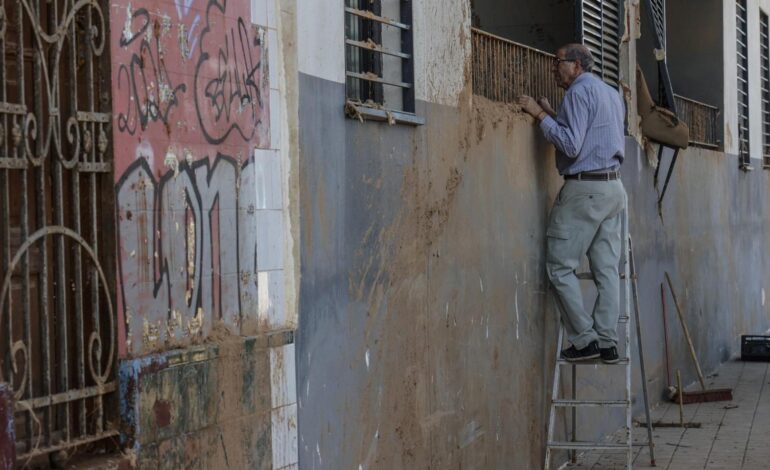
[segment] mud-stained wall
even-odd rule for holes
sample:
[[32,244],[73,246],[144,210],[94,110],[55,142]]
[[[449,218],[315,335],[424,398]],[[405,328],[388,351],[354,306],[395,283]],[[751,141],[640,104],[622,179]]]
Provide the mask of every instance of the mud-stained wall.
[[[418,109],[429,123],[418,129],[345,120],[337,111],[345,92],[341,85],[302,75],[300,112],[302,217],[302,274],[298,366],[300,460],[302,468],[527,468],[540,467],[554,353],[556,320],[543,268],[544,232],[548,211],[561,182],[553,167],[553,152],[530,121],[510,108],[473,97],[473,106],[453,108],[421,103]],[[628,139],[623,178],[629,193],[650,395],[657,402],[666,386],[660,292],[666,270],[671,275],[704,369],[708,371],[738,352],[739,334],[765,331],[770,325],[764,294],[768,287],[767,173],[739,173],[734,157],[694,148],[683,153],[659,217],[652,169],[633,139]],[[696,379],[670,296],[666,295],[672,368],[681,369],[686,382]],[[623,375],[589,371],[580,381],[580,391],[595,398],[611,392],[622,398]],[[597,437],[623,424],[622,415],[580,415]],[[633,372],[636,412],[642,410],[637,371]],[[592,301],[591,287],[586,287],[586,301]]]
[[[552,154],[519,119],[503,122],[486,114],[501,112],[492,108],[461,109],[421,103],[418,109],[429,123],[418,129],[345,120],[338,109],[344,97],[344,86],[312,77],[300,76],[302,272],[298,350],[300,458],[302,468],[454,468],[458,465],[508,469],[515,456],[529,469],[539,458],[539,435],[542,429],[544,372],[543,365],[546,298],[542,240],[549,197],[556,192],[555,174],[549,165]],[[475,119],[497,121],[502,133],[510,132],[516,146],[491,141],[482,149],[477,145],[494,127],[476,126]],[[515,451],[512,442],[526,443]]]
[[[297,347],[300,464],[302,468],[537,468],[541,466],[553,363],[557,322],[543,266],[547,212],[562,182],[553,166],[553,149],[543,141],[531,120],[512,108],[469,95],[467,69],[446,61],[432,75],[418,62],[418,112],[427,122],[418,128],[348,120],[343,117],[344,84],[335,73],[336,53],[300,63],[299,104],[301,257],[300,320]],[[765,331],[770,324],[765,298],[767,271],[767,173],[739,173],[735,157],[698,149],[683,151],[660,215],[652,167],[634,139],[628,137],[623,179],[629,193],[650,396],[657,403],[666,387],[660,284],[666,271],[670,273],[705,371],[738,352],[739,334]],[[440,14],[441,41],[428,47],[416,42],[415,58],[430,58],[429,65],[469,54],[461,28],[454,39]],[[583,397],[623,397],[623,378],[600,369],[581,376],[578,383]],[[672,369],[681,369],[687,382],[696,379],[670,297],[666,294]],[[579,413],[588,440],[613,431],[624,422],[620,413]],[[303,25],[301,7],[299,47],[343,35],[342,30],[325,35]],[[457,79],[464,85],[448,97],[430,92],[433,86],[451,91]],[[641,390],[634,370],[634,403],[641,412]],[[431,24],[432,15],[422,15],[417,27]],[[593,302],[593,288],[585,286],[586,304]],[[468,18],[458,13],[455,20],[468,24]],[[432,2],[424,2],[421,11],[431,11]],[[431,76],[447,75],[431,85]],[[557,433],[564,432],[560,416]]]

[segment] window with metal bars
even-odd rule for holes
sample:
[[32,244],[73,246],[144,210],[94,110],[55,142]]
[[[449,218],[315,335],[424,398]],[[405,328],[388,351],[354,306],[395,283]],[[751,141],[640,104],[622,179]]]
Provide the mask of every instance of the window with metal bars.
[[741,167],[745,169],[750,169],[749,136],[749,95],[748,72],[748,46],[747,23],[747,15],[746,0],[736,0],[736,32],[737,42],[736,46],[737,62],[738,119],[739,147],[739,156]]
[[606,82],[617,87],[619,83],[620,63],[620,28],[621,8],[618,0],[584,0],[580,2],[579,17],[580,36],[583,44],[591,51],[595,61],[593,72],[599,76]]
[[386,121],[390,123],[423,124],[425,120],[415,115],[412,8],[412,0],[345,0],[346,109],[347,115],[354,118]]
[[761,77],[762,113],[763,158],[763,166],[770,169],[770,25],[768,19],[768,15],[764,12],[760,10],[760,35]]

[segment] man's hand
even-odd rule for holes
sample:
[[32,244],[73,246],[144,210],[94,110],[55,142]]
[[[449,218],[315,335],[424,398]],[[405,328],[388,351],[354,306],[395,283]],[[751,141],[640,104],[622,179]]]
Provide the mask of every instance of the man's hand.
[[550,104],[547,98],[543,96],[541,96],[541,97],[537,99],[537,102],[546,113],[555,118],[556,117],[556,113],[555,111]]
[[540,105],[532,97],[525,95],[521,95],[517,101],[523,110],[537,119],[540,114],[544,111]]

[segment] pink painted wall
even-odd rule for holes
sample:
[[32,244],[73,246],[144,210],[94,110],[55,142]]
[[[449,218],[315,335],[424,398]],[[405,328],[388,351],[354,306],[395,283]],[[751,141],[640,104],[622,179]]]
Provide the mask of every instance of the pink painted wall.
[[256,328],[257,305],[253,149],[269,147],[269,94],[266,29],[251,23],[250,2],[229,0],[149,0],[112,5],[110,12],[115,176],[118,217],[118,285],[119,343],[121,358],[188,344],[205,339],[218,323],[231,334]]

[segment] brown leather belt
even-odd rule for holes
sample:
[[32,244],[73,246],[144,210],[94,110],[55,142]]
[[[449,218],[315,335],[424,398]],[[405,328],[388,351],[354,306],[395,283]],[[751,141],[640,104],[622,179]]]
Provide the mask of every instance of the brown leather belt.
[[611,171],[609,172],[603,172],[599,173],[593,172],[584,172],[572,175],[564,175],[565,180],[569,179],[583,181],[610,181],[620,179],[620,171]]

